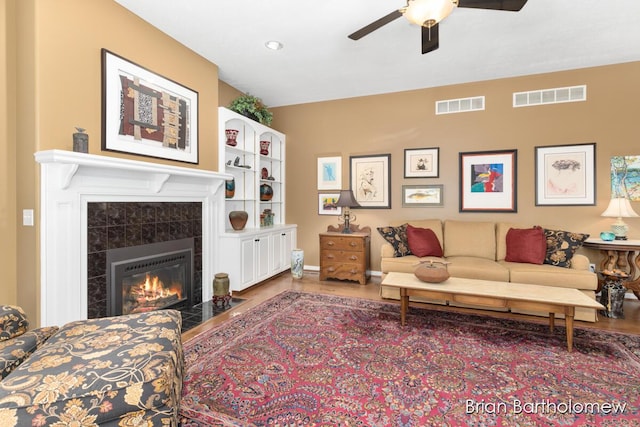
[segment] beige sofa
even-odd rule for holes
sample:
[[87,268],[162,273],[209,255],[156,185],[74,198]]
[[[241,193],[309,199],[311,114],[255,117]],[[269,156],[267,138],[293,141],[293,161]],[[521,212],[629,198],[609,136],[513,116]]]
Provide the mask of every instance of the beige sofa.
[[[432,229],[442,246],[444,257],[418,257],[414,255],[395,257],[393,246],[385,241],[381,248],[381,270],[383,277],[389,272],[403,272],[412,273],[420,261],[432,259],[437,260],[445,260],[451,264],[446,265],[451,276],[478,279],[574,288],[595,299],[595,292],[597,288],[597,275],[589,270],[589,259],[581,254],[574,254],[569,267],[562,267],[546,264],[534,264],[504,261],[507,253],[506,238],[509,228],[524,229],[532,226],[503,222],[486,222],[428,219],[399,222],[390,225],[397,226],[407,223],[415,227]],[[597,320],[596,310],[577,308],[574,319],[592,322]],[[399,299],[399,290],[381,285],[381,297],[391,299]],[[546,316],[549,313],[527,312],[527,314]],[[447,301],[426,301],[433,303],[447,304]]]

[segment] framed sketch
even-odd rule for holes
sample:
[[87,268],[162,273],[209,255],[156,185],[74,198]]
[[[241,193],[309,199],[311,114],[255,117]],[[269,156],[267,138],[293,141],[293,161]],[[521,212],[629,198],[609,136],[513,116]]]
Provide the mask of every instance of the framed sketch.
[[360,156],[350,156],[350,188],[353,192],[361,208],[374,208],[391,209],[391,195],[390,154],[380,154],[382,155]]
[[338,198],[339,200],[340,193],[320,193],[318,199],[318,211],[319,215],[342,215],[342,208],[337,206]]
[[419,149],[404,149],[404,178],[437,178],[439,175],[439,148],[423,148]]
[[548,146],[541,146],[535,147],[535,181],[536,185],[535,192],[536,196],[535,205],[540,206],[587,205],[595,205],[595,143]]
[[335,157],[319,157],[317,164],[317,186],[318,190],[338,190],[342,189],[342,177],[341,170],[342,172],[341,156]]
[[517,150],[502,150],[498,151],[470,152],[459,153],[460,195],[459,212],[517,212]]
[[402,207],[443,207],[443,185],[402,185]]
[[129,61],[102,48],[102,149],[198,164],[198,93],[188,88]]

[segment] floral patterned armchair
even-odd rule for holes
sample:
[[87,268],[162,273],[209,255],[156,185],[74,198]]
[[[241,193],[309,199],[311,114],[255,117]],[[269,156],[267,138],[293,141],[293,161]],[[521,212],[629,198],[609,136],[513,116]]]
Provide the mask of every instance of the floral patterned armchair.
[[181,393],[184,360],[181,339],[181,313],[175,310],[161,310],[129,315],[72,322],[64,326],[0,382],[0,425],[4,427],[64,425],[93,426],[151,426],[176,427],[178,423],[178,412]]

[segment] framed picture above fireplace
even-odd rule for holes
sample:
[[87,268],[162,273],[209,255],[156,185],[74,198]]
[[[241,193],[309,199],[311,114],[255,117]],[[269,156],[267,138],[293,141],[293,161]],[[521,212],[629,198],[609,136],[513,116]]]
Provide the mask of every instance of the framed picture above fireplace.
[[102,49],[102,149],[198,164],[198,93],[188,88],[129,61],[105,49]]

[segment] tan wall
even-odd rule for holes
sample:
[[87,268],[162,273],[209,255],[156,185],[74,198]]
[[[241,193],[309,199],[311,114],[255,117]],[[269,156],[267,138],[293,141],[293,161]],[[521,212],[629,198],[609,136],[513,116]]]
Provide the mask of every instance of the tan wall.
[[235,88],[226,83],[222,81],[219,81],[219,92],[218,97],[219,95],[218,103],[219,101],[219,106],[228,107],[233,100],[239,96],[243,95],[243,93]]
[[0,271],[2,271],[2,284],[0,284],[0,303],[11,304],[17,304],[16,269],[16,197],[16,170],[15,163],[16,131],[15,123],[16,119],[15,109],[16,95],[14,82],[16,77],[15,60],[16,52],[15,48],[16,30],[15,21],[11,18],[15,13],[15,0],[1,0],[0,5],[0,236],[2,236],[2,245],[0,245]]
[[[19,138],[15,160],[5,157],[3,161],[17,163],[17,206],[12,210],[36,209],[36,223],[38,216],[38,169],[33,157],[35,151],[53,149],[72,150],[72,135],[76,126],[85,128],[89,136],[89,153],[204,169],[217,170],[217,138],[218,70],[216,66],[153,27],[111,0],[18,0],[15,14],[9,18],[16,20],[19,33],[16,41],[18,76],[12,83],[17,86],[18,99],[17,130]],[[199,165],[175,162],[101,151],[101,48],[105,48],[139,65],[199,92]],[[17,302],[24,307],[31,319],[37,320],[39,279],[38,238],[38,227],[22,227],[14,217],[11,226],[17,230],[18,277],[9,284],[7,294],[17,293]]]
[[[349,188],[349,156],[391,153],[391,209],[358,209],[356,224],[372,226],[372,270],[380,270],[379,250],[383,240],[375,229],[394,220],[421,218],[512,221],[534,224],[554,224],[569,230],[587,232],[597,235],[608,228],[614,219],[601,217],[610,197],[609,161],[612,155],[640,155],[640,124],[636,102],[640,94],[640,62],[627,64],[516,78],[293,106],[274,108],[274,127],[287,134],[287,222],[298,224],[298,245],[305,250],[305,265],[319,265],[318,234],[330,224],[337,224],[337,217],[318,215],[316,177],[317,157],[342,155],[342,188]],[[596,142],[597,205],[564,207],[535,206],[534,146],[587,143]],[[518,213],[459,213],[459,152],[518,149],[517,178]],[[513,92],[569,86],[587,84],[588,101],[514,109],[511,105]],[[404,179],[404,148],[440,147],[440,177],[427,179]],[[414,184],[444,184],[444,208],[401,208],[401,186]],[[435,101],[486,95],[486,111],[435,116]],[[629,218],[630,237],[640,238],[640,218]],[[634,208],[640,213],[640,203],[634,202]]]

